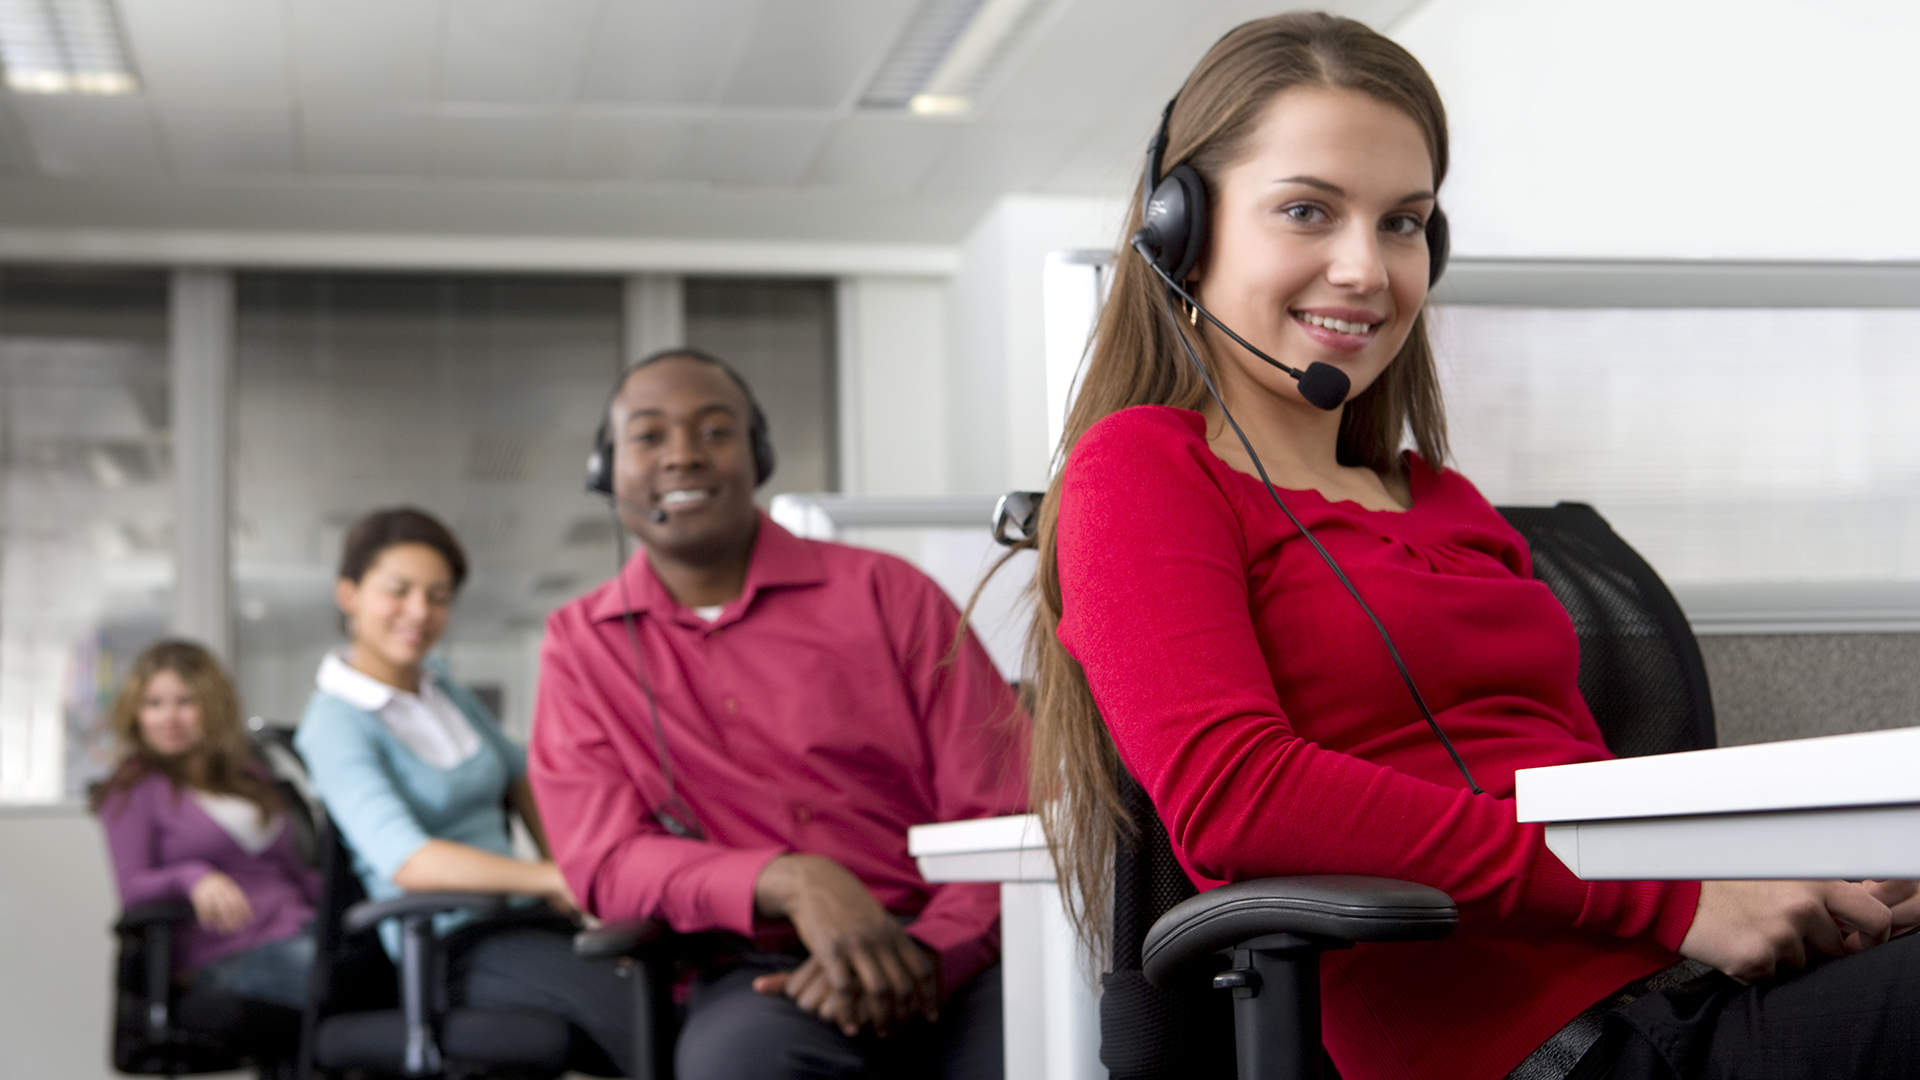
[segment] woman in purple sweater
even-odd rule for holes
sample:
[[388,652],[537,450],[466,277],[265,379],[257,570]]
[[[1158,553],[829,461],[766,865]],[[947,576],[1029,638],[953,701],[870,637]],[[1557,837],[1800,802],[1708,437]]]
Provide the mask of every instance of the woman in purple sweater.
[[175,977],[190,977],[196,986],[300,1009],[304,1004],[314,950],[309,928],[320,879],[295,853],[282,804],[266,773],[250,754],[233,688],[213,657],[198,645],[178,640],[156,643],[136,658],[113,707],[109,722],[125,749],[125,761],[94,793],[94,805],[102,820],[123,907],[173,898],[190,901],[197,919],[176,936]]

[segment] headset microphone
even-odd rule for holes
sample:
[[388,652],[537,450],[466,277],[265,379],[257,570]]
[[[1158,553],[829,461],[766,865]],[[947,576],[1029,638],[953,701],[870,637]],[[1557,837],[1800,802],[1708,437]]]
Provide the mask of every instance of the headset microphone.
[[1161,267],[1152,246],[1152,237],[1148,229],[1143,228],[1132,236],[1131,245],[1172,291],[1233,340],[1262,360],[1295,379],[1302,397],[1311,404],[1323,410],[1330,411],[1340,408],[1346,401],[1351,385],[1349,377],[1339,369],[1323,362],[1313,362],[1303,371],[1280,362],[1247,341],[1218,319]]
[[[1284,365],[1250,344],[1199,304],[1181,284],[1198,265],[1206,247],[1208,222],[1206,185],[1197,171],[1183,162],[1162,174],[1163,156],[1168,144],[1168,127],[1175,102],[1169,101],[1149,148],[1144,183],[1141,229],[1134,233],[1129,244],[1165,283],[1164,305],[1176,339],[1253,466],[1271,499],[1321,558],[1375,628],[1423,720],[1451,758],[1472,794],[1483,794],[1465,762],[1432,713],[1385,626],[1322,543],[1283,501],[1249,438],[1232,414],[1176,316],[1173,299],[1176,295],[1242,347],[1295,379],[1303,399],[1326,411],[1341,407],[1351,388],[1346,374],[1326,363],[1314,362],[1304,372]],[[1445,268],[1450,246],[1447,218],[1435,207],[1424,228],[1429,250],[1429,285],[1438,281]]]
[[630,509],[641,514],[654,524],[665,524],[669,519],[667,512],[661,508],[638,503],[623,499],[612,493],[595,487],[590,483],[584,487],[587,492],[607,499],[609,503]]

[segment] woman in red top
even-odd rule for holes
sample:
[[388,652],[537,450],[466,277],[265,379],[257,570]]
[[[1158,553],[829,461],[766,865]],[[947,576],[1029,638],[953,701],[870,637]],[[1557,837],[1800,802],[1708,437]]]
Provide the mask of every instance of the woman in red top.
[[[1285,874],[1354,873],[1414,880],[1449,892],[1463,917],[1444,941],[1359,947],[1324,957],[1326,1043],[1345,1080],[1391,1077],[1563,1077],[1584,1054],[1577,1076],[1920,1074],[1915,1025],[1885,1018],[1920,1006],[1912,939],[1876,948],[1920,919],[1911,883],[1581,882],[1545,849],[1541,826],[1514,821],[1513,770],[1610,757],[1577,688],[1578,646],[1566,613],[1531,573],[1526,545],[1464,477],[1445,469],[1445,424],[1424,322],[1437,191],[1448,165],[1444,112],[1430,79],[1405,50],[1353,20],[1294,14],[1247,24],[1226,35],[1197,66],[1170,110],[1156,183],[1178,164],[1192,168],[1208,205],[1198,261],[1170,271],[1205,308],[1252,345],[1296,370],[1327,364],[1350,382],[1345,393],[1320,370],[1299,383],[1172,298],[1144,257],[1124,249],[1062,446],[1068,459],[1042,505],[1035,649],[1034,792],[1045,793],[1048,831],[1092,911],[1101,910],[1116,818],[1115,755],[1152,797],[1183,866],[1198,886]],[[1485,791],[1476,795],[1420,717],[1373,626],[1256,476],[1261,464],[1290,508],[1330,551],[1389,630],[1433,711]],[[1217,401],[1184,353],[1189,342],[1219,392]]]

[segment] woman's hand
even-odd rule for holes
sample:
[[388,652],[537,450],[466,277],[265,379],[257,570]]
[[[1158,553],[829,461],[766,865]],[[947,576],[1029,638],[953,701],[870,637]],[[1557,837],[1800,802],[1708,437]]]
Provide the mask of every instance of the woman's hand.
[[551,872],[551,886],[541,894],[548,906],[558,913],[568,916],[576,916],[581,914],[579,905],[561,873],[553,862],[542,862],[537,865]]
[[1770,977],[1782,968],[1800,969],[1815,956],[1833,957],[1850,954],[1886,942],[1895,920],[1887,904],[1862,885],[1846,882],[1757,881],[1703,881],[1695,919],[1679,949],[1680,955],[1707,963],[1743,984]]
[[235,932],[249,923],[254,916],[245,894],[231,877],[219,871],[209,871],[190,889],[189,898],[199,923],[204,928],[223,934]]

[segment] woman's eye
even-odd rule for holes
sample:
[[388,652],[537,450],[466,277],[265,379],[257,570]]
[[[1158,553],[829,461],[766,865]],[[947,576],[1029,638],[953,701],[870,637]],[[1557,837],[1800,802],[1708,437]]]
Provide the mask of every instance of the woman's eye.
[[1319,207],[1311,205],[1295,205],[1284,208],[1283,214],[1296,223],[1307,224],[1317,223],[1325,219],[1325,212]]
[[1414,215],[1395,215],[1386,221],[1386,229],[1391,233],[1402,236],[1411,236],[1423,231],[1425,227],[1424,222]]

